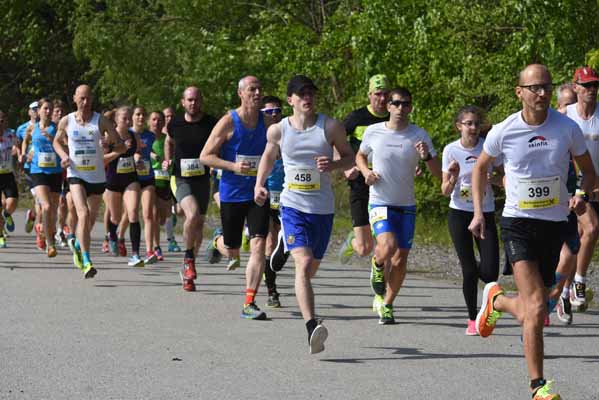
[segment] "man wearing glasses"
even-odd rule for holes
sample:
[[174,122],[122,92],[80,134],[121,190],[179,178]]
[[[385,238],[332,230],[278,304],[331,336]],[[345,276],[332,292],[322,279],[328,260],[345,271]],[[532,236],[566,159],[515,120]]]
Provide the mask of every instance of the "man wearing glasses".
[[[599,85],[599,77],[596,71],[588,67],[582,67],[575,70],[573,79],[577,100],[577,104],[572,104],[567,107],[567,116],[576,122],[582,131],[585,139],[586,145],[591,157],[596,174],[599,173],[599,109],[597,105],[597,96]],[[599,203],[592,201],[587,206],[587,211],[578,218],[579,226],[581,233],[581,245],[578,256],[575,278],[569,292],[571,305],[577,306],[582,311],[586,310],[587,305],[586,292],[586,277],[596,243],[599,236]]]
[[569,197],[566,186],[570,153],[574,157],[583,174],[582,189],[590,195],[595,179],[595,172],[580,129],[573,121],[549,107],[553,88],[550,73],[544,65],[535,64],[527,66],[520,74],[518,86],[515,91],[522,104],[522,111],[513,114],[492,128],[487,137],[472,174],[474,216],[469,228],[476,237],[484,238],[485,223],[482,210],[482,201],[487,180],[487,170],[496,157],[503,157],[506,180],[506,200],[500,224],[502,237],[508,259],[513,268],[514,278],[518,292],[517,296],[506,296],[496,282],[487,283],[482,298],[482,305],[476,320],[477,331],[481,337],[489,337],[503,312],[509,312],[521,323],[525,358],[527,363],[533,400],[560,400],[559,394],[552,393],[551,382],[544,380],[543,365],[543,324],[547,309],[548,291],[555,283],[555,273],[567,225],[567,219],[570,207],[581,213],[589,195]]
[[[371,253],[374,245],[368,217],[368,210],[369,188],[357,167],[354,166],[344,172],[350,188],[349,194],[350,208],[353,229],[349,233],[339,252],[339,261],[343,264],[348,264],[355,251],[360,256],[366,256]],[[387,103],[390,86],[387,76],[382,74],[376,74],[369,79],[368,105],[352,111],[343,121],[352,149],[357,153],[365,131],[368,126],[377,123],[389,121],[389,113],[387,109]]]
[[[420,160],[424,161],[431,174],[441,179],[441,165],[428,133],[423,129],[410,123],[409,117],[412,110],[412,94],[406,88],[396,88],[390,92],[387,107],[389,114],[389,121],[371,125],[365,130],[361,145],[356,157],[356,164],[370,189],[368,206],[369,210],[369,221],[376,238],[376,245],[371,263],[371,285],[375,294],[373,309],[380,317],[379,324],[394,324],[393,303],[403,283],[406,273],[408,255],[412,246],[416,216],[416,202],[414,188],[414,171]],[[370,167],[369,158],[373,161]]]

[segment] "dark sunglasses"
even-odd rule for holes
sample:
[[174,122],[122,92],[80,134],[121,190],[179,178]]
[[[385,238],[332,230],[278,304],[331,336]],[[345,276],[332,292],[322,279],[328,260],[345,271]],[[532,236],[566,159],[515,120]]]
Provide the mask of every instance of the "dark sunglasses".
[[261,109],[261,113],[262,112],[265,114],[270,116],[280,114],[282,110],[281,109],[280,107],[275,107],[277,108],[272,108],[266,109],[268,108]]
[[398,107],[402,106],[407,107],[411,105],[412,104],[411,101],[393,100],[392,100],[388,102],[388,104]]
[[581,83],[576,83],[579,85],[584,87],[585,88],[599,88],[599,81],[591,81],[593,82]]

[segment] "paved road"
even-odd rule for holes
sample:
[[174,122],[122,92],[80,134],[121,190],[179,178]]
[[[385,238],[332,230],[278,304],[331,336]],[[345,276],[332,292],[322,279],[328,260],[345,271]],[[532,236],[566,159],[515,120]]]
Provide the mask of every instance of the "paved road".
[[[530,399],[518,327],[513,318],[502,318],[493,336],[487,339],[464,336],[465,313],[460,288],[454,283],[409,276],[399,298],[396,312],[397,326],[379,326],[372,310],[367,267],[341,266],[328,259],[323,265],[315,282],[318,314],[323,317],[330,333],[326,351],[313,357],[308,354],[305,328],[293,295],[293,269],[285,268],[278,279],[284,308],[268,311],[269,321],[249,321],[239,318],[244,288],[243,269],[230,273],[221,265],[199,268],[199,290],[195,293],[182,292],[178,275],[179,256],[169,256],[165,262],[142,269],[127,268],[125,259],[99,254],[100,232],[96,229],[92,258],[100,271],[95,279],[86,281],[72,265],[68,250],[60,250],[58,258],[50,260],[33,247],[33,236],[23,234],[22,215],[18,215],[16,232],[9,239],[9,249],[0,249],[0,399],[377,399],[393,396],[399,399],[445,398],[450,399]],[[575,326],[567,327],[556,324],[546,329],[546,377],[555,379],[564,399],[599,399],[599,312],[593,311],[575,317]],[[257,298],[260,305],[266,300],[263,293]]]

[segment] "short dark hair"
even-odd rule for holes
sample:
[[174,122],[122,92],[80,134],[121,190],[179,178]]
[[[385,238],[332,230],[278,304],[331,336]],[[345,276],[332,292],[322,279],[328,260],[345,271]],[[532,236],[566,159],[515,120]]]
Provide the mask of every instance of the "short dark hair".
[[407,88],[403,87],[396,87],[389,92],[389,101],[392,99],[393,95],[396,95],[404,97],[409,97],[411,101],[412,100],[412,96],[410,92]]
[[262,107],[263,107],[268,103],[273,103],[277,104],[280,108],[282,105],[282,101],[278,97],[269,95],[270,96],[264,96],[262,100]]

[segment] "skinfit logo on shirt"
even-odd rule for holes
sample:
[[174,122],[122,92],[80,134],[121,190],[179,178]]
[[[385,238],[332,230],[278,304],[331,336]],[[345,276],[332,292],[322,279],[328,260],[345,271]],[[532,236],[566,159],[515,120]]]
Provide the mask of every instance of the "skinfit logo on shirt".
[[531,149],[549,147],[549,143],[547,139],[543,136],[537,135],[539,136],[534,136],[528,140],[528,145],[529,149]]
[[476,163],[477,159],[477,157],[473,155],[469,155],[471,156],[466,157],[465,162],[467,164],[472,164]]

